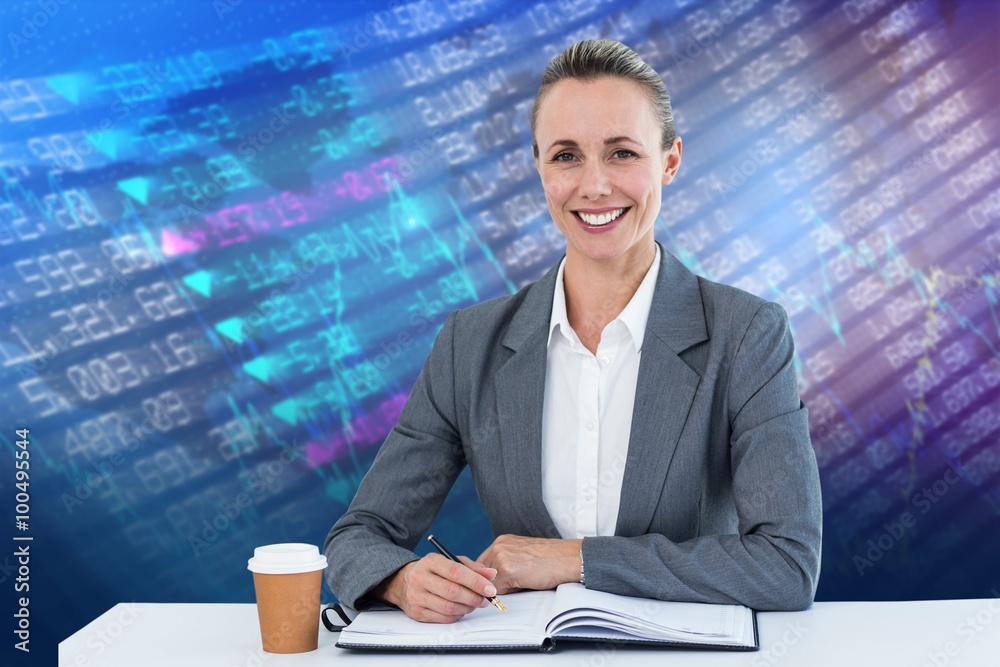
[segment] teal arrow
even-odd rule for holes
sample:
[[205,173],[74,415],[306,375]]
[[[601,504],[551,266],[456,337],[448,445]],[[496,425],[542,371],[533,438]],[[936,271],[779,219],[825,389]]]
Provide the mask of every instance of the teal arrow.
[[272,406],[272,412],[273,414],[291,425],[295,425],[298,420],[298,406],[295,399],[289,399]]
[[215,329],[238,344],[242,344],[245,339],[243,332],[243,322],[241,318],[235,317],[215,323]]
[[212,275],[210,271],[201,270],[183,277],[183,282],[189,287],[206,297],[211,297],[212,281]]
[[136,177],[124,180],[118,182],[118,189],[144,205],[148,205],[149,180],[143,177]]
[[82,78],[75,75],[61,75],[59,76],[47,77],[45,81],[49,88],[58,93],[74,104],[79,104],[79,94],[82,82]]
[[268,382],[271,375],[271,364],[267,357],[261,356],[249,362],[244,363],[243,367],[246,372],[257,379],[262,382]]

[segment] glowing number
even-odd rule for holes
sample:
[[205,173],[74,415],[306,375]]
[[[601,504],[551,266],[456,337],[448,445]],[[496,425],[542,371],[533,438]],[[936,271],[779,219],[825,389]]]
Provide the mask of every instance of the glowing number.
[[318,132],[319,139],[327,155],[333,160],[337,160],[343,157],[347,152],[347,147],[345,143],[335,139],[329,130],[321,128]]
[[379,186],[382,191],[387,192],[391,190],[393,183],[397,181],[399,177],[396,168],[395,160],[391,157],[387,157],[369,166],[368,170],[372,177]]
[[266,38],[264,41],[264,48],[265,52],[275,66],[280,71],[287,71],[293,64],[290,57],[286,55],[280,45],[272,38]]
[[369,118],[366,116],[356,119],[350,126],[350,132],[353,140],[357,143],[366,143],[372,147],[377,147],[381,143],[374,125]]
[[313,101],[303,86],[297,84],[292,86],[292,94],[295,101],[306,116],[311,117],[315,116],[321,107],[320,103]]
[[[0,109],[10,121],[15,121],[30,118],[37,118],[45,116],[47,112],[31,86],[25,81],[19,80],[0,83],[0,91],[3,95],[3,99],[0,99]],[[30,107],[34,104],[35,110],[29,108],[24,114],[12,114],[9,110]]]
[[14,265],[26,283],[35,282],[40,282],[46,286],[44,290],[37,291],[33,296],[38,297],[46,296],[52,293],[52,288],[46,279],[45,275],[41,273],[26,274],[24,268],[34,264],[34,260],[28,259],[16,261]]
[[[154,494],[163,490],[166,486],[159,473],[151,464],[151,459],[145,458],[136,462],[134,466],[134,471],[143,481],[149,491]],[[151,480],[155,480],[156,484],[151,484]]]
[[166,317],[162,307],[154,298],[148,298],[146,295],[152,290],[148,287],[143,286],[136,289],[134,293],[136,299],[143,308],[146,314],[154,321],[158,321]]
[[63,192],[63,198],[66,205],[70,210],[75,220],[89,226],[97,225],[100,221],[100,216],[85,190],[82,192],[75,189],[68,189]]
[[362,201],[371,195],[372,191],[370,188],[362,184],[356,172],[349,171],[344,173],[344,181],[355,198]]
[[319,32],[315,29],[306,30],[294,33],[291,36],[292,41],[297,47],[300,52],[308,53],[310,57],[302,66],[309,66],[321,61],[325,61],[330,60],[330,51]]
[[179,361],[186,366],[191,366],[197,363],[197,357],[193,350],[192,346],[188,345],[184,345],[182,336],[176,332],[167,336],[166,341]]
[[83,398],[89,401],[100,397],[102,393],[96,382],[95,382],[86,368],[75,364],[67,369],[67,376],[71,382]]
[[48,403],[47,409],[37,415],[40,417],[45,417],[68,408],[69,404],[61,395],[51,390],[40,377],[33,377],[18,384],[19,388],[25,397],[32,403],[44,401]]
[[186,478],[172,452],[168,451],[160,451],[153,455],[153,459],[160,471],[165,474],[173,473],[174,480],[169,483],[172,486],[180,483]]
[[178,166],[172,168],[171,173],[175,181],[180,188],[183,194],[189,199],[193,201],[204,198],[187,170],[182,167]]
[[183,401],[177,393],[173,391],[167,391],[160,395],[160,399],[166,406],[169,413],[173,414],[180,413],[181,416],[176,419],[177,426],[186,424],[191,420],[191,416]]
[[58,278],[63,281],[63,285],[59,288],[59,292],[74,288],[74,282],[62,266],[54,256],[46,254],[39,257],[37,261],[39,266],[52,278]]
[[296,211],[300,214],[295,218],[294,223],[303,222],[309,218],[303,206],[297,196],[291,192],[281,192],[281,199],[289,209]]
[[231,138],[236,136],[236,130],[230,119],[222,107],[218,104],[210,104],[207,109],[209,117],[224,130],[223,135],[227,138]]
[[164,412],[158,399],[150,398],[142,401],[142,408],[147,417],[150,419],[155,427],[162,432],[169,430],[172,423],[169,418]]
[[50,135],[50,144],[56,152],[62,163],[67,165],[70,169],[77,170],[84,167],[84,163],[81,157],[66,138],[60,134]]
[[92,376],[106,393],[113,395],[121,391],[122,386],[116,375],[104,360],[99,359],[95,359],[86,364]]
[[203,52],[199,51],[194,53],[193,58],[196,64],[200,66],[202,70],[202,74],[204,79],[210,82],[213,87],[218,87],[221,83],[221,78],[218,72],[214,67],[209,57]]
[[220,165],[224,165],[233,183],[234,188],[238,188],[249,187],[251,183],[249,176],[240,162],[236,160],[233,156],[227,154],[213,159],[213,161],[218,161]]

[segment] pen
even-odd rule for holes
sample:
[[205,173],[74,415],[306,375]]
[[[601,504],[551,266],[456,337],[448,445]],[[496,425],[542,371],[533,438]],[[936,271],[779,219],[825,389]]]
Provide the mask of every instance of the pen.
[[[440,554],[455,562],[461,563],[461,561],[455,556],[439,541],[433,536],[433,535],[429,535],[428,539]],[[496,596],[487,598],[489,602],[505,613],[508,611]]]

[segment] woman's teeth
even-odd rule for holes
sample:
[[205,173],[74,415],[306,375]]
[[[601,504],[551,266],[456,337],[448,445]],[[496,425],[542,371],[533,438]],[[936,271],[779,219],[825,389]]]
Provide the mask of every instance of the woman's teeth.
[[597,215],[580,212],[576,213],[586,224],[593,226],[602,226],[607,224],[616,219],[626,211],[627,207]]

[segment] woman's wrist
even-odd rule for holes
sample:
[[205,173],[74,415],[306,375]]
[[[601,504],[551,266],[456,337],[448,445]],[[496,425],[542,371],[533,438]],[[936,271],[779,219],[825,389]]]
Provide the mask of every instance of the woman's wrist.
[[372,590],[372,596],[383,601],[398,607],[400,606],[401,595],[399,589],[403,583],[403,577],[407,568],[415,564],[417,561],[411,561],[387,577]]
[[581,581],[582,567],[582,553],[583,539],[575,539],[573,540],[567,540],[568,546],[568,553],[573,555],[567,557],[567,567],[563,578],[565,582],[579,583]]

